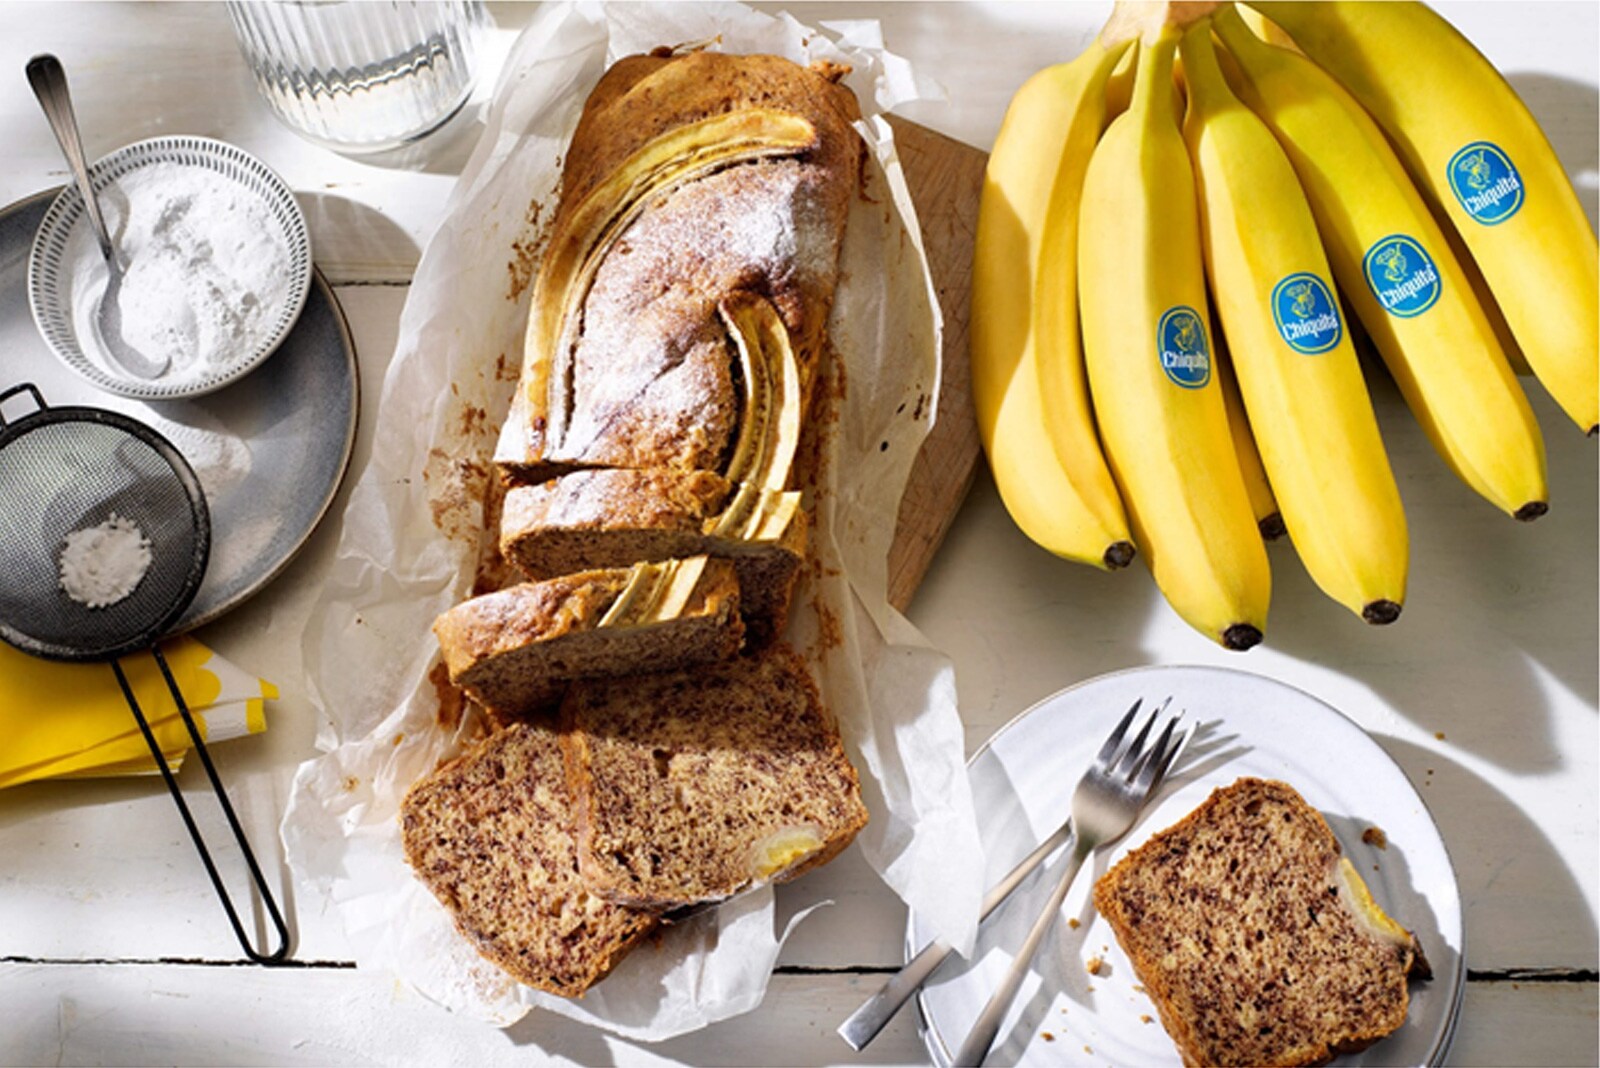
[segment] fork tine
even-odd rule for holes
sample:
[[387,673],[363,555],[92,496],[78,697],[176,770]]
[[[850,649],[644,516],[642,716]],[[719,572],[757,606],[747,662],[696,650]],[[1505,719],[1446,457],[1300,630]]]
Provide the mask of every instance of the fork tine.
[[1152,751],[1152,758],[1141,768],[1137,783],[1137,789],[1148,797],[1158,787],[1188,741],[1191,731],[1185,729],[1174,741],[1173,734],[1185,712],[1181,710],[1169,723]]
[[1121,777],[1127,782],[1131,782],[1143,765],[1149,753],[1146,744],[1152,729],[1171,704],[1172,698],[1169,696],[1158,709],[1153,710],[1135,738],[1118,760],[1115,774]]
[[1125,778],[1130,777],[1147,752],[1146,745],[1151,729],[1160,717],[1162,711],[1155,709],[1147,718],[1134,738],[1119,755],[1116,762],[1115,775]]
[[1112,758],[1121,745],[1123,737],[1142,704],[1142,698],[1136,700],[1103,745],[1095,759],[1096,766],[1110,767]]

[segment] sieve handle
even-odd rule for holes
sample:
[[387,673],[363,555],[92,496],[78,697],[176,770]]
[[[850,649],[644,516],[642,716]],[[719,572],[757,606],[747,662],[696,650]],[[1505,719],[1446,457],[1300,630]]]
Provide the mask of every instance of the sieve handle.
[[244,856],[252,879],[277,934],[277,948],[269,954],[256,949],[249,938],[174,776],[118,662],[113,660],[112,665],[123,693],[182,818],[241,947],[248,958],[257,963],[270,965],[284,962],[288,957],[289,937],[285,922],[208,754],[204,741],[164,657],[156,645],[149,649],[160,669],[210,781],[213,792],[226,818],[236,843]]
[[25,392],[31,394],[38,410],[42,411],[48,407],[37,387],[31,383],[22,383],[0,392],[0,430],[5,429],[8,424],[4,416],[3,407],[6,400]]

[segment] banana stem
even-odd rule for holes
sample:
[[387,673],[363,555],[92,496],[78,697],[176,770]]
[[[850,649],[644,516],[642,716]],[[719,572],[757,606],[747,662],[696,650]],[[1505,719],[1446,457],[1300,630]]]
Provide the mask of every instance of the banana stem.
[[1147,44],[1154,44],[1165,27],[1179,30],[1207,17],[1217,8],[1231,5],[1213,0],[1118,0],[1099,36],[1102,45],[1109,47],[1116,43],[1138,39]]
[[1192,106],[1201,112],[1214,112],[1233,103],[1217,58],[1211,36],[1211,22],[1208,18],[1189,27],[1184,34],[1180,46],[1185,82]]
[[1161,27],[1154,40],[1140,54],[1130,112],[1143,116],[1146,123],[1176,123],[1173,74],[1177,32],[1171,25]]

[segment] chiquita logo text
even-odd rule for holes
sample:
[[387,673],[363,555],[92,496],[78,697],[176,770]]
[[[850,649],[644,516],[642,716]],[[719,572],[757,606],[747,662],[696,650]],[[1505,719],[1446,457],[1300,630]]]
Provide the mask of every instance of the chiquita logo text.
[[1507,154],[1491,142],[1479,141],[1468,144],[1455,153],[1447,166],[1447,176],[1451,188],[1465,212],[1476,221],[1485,225],[1496,225],[1512,217],[1519,210],[1524,198],[1524,188],[1519,173]]
[[1363,258],[1364,273],[1372,292],[1387,312],[1398,317],[1409,318],[1423,313],[1437,301],[1441,288],[1441,282],[1435,265],[1430,256],[1416,240],[1406,235],[1389,235],[1373,244]]
[[1338,308],[1330,285],[1316,274],[1309,272],[1296,272],[1285,277],[1274,286],[1270,300],[1276,326],[1285,343],[1296,352],[1308,355],[1316,355],[1330,351],[1341,341],[1343,330]]
[[1203,320],[1195,310],[1186,306],[1176,306],[1163,313],[1158,324],[1158,352],[1162,368],[1170,380],[1183,388],[1197,389],[1206,385],[1210,377],[1209,347]]

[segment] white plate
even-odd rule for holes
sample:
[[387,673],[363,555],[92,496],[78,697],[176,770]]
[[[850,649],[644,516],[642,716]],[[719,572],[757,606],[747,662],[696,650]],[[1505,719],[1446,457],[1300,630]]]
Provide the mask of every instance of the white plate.
[[[1249,775],[1287,781],[1322,813],[1382,907],[1418,936],[1435,973],[1432,982],[1413,982],[1409,1015],[1401,1030],[1360,1053],[1339,1058],[1335,1064],[1433,1065],[1443,1062],[1464,990],[1463,916],[1456,879],[1444,843],[1422,799],[1398,766],[1362,729],[1329,706],[1280,682],[1243,672],[1207,667],[1156,667],[1102,676],[1048,697],[1001,729],[969,762],[969,775],[986,848],[989,880],[992,884],[1067,816],[1073,787],[1107,734],[1137,697],[1148,707],[1171,695],[1191,723],[1203,725],[1169,783],[1130,834],[1078,876],[1062,912],[1081,926],[1060,922],[1052,928],[997,1038],[987,1064],[1136,1065],[1181,1063],[1109,927],[1092,909],[1091,883],[1121,856],[1197,807],[1215,788]],[[982,929],[973,963],[952,960],[919,995],[925,1041],[935,1064],[948,1065],[1046,899],[1062,859],[1058,856],[1023,886]],[[932,937],[913,916],[908,926],[908,954]],[[1386,850],[1363,842],[1363,831],[1376,825],[1389,839]],[[1094,956],[1104,960],[1100,975],[1089,975],[1085,963]]]

